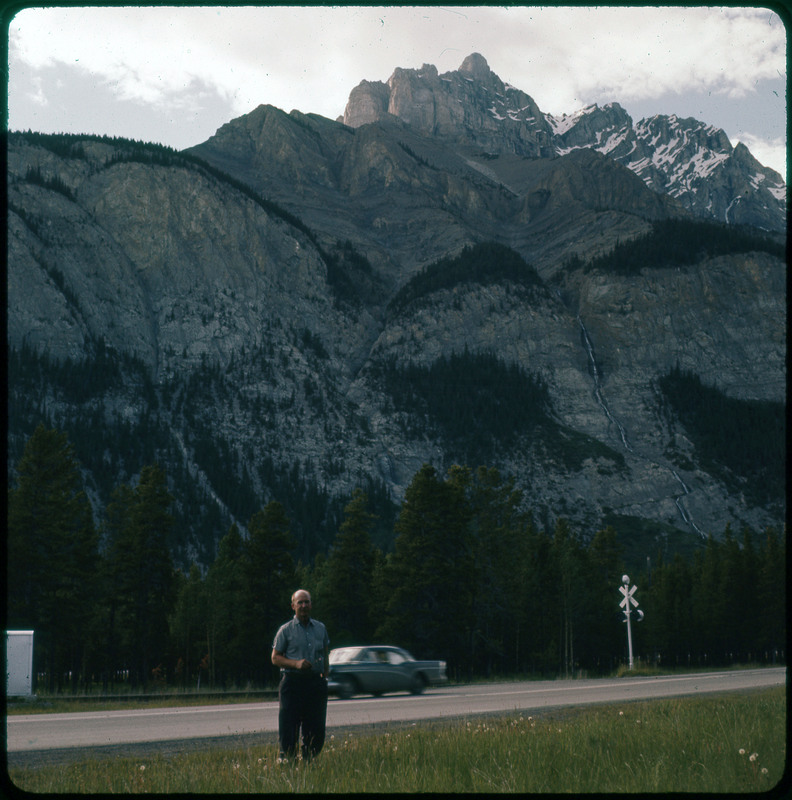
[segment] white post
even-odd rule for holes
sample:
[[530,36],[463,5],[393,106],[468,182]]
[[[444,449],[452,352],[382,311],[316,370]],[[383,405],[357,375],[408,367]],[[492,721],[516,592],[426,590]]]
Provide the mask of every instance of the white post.
[[623,596],[620,606],[623,607],[626,618],[628,643],[629,665],[629,670],[633,669],[633,653],[631,633],[631,605],[637,606],[638,604],[632,596],[637,587],[629,588],[629,575],[622,575],[622,585],[619,589]]
[[629,669],[632,670],[634,665],[631,632],[631,611],[628,603],[625,611],[626,615],[629,662]]

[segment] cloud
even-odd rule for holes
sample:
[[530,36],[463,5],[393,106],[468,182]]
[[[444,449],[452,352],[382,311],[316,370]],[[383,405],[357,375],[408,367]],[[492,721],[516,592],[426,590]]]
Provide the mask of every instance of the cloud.
[[197,80],[211,83],[241,106],[265,101],[268,87],[279,97],[285,89],[313,91],[344,99],[361,79],[385,80],[396,66],[417,67],[426,62],[435,64],[441,72],[456,68],[469,52],[482,52],[499,76],[530,93],[556,95],[568,111],[577,97],[609,93],[637,99],[684,86],[741,94],[749,91],[753,81],[785,70],[785,31],[777,16],[761,9],[645,8],[420,7],[416,8],[297,7],[187,8],[152,7],[148,8],[57,8],[24,10],[10,26],[12,54],[33,68],[58,62],[77,65],[119,86],[125,97],[153,103]]
[[[538,9],[530,20],[521,19],[513,26],[504,48],[501,78],[508,74],[512,83],[526,88],[543,109],[552,113],[573,110],[576,102],[582,106],[603,97],[639,100],[673,91],[709,91],[740,96],[750,91],[755,81],[785,73],[785,31],[778,16],[750,9],[646,8],[562,8]],[[522,65],[527,53],[530,60],[530,70]]]

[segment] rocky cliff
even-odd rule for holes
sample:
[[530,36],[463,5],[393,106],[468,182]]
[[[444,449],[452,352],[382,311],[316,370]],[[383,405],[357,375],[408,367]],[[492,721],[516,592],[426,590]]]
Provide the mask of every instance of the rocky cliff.
[[597,104],[558,118],[542,112],[529,95],[500,81],[480,54],[473,54],[465,59],[458,70],[439,76],[435,67],[426,64],[419,70],[397,69],[386,84],[363,82],[352,91],[342,121],[353,128],[394,115],[422,132],[459,143],[468,143],[493,153],[513,153],[528,158],[547,158],[581,148],[594,149],[627,166],[657,192],[675,197],[694,214],[727,222],[745,224],[781,232],[786,230],[786,189],[782,176],[757,162],[742,143],[733,148],[724,131],[694,119],[660,115],[636,122],[615,102],[600,108]]
[[[694,226],[688,258],[658,254],[657,225],[696,220],[690,204],[646,184],[645,176],[584,142],[597,135],[584,117],[565,133],[567,154],[557,155],[560,133],[522,92],[502,84],[479,56],[470,56],[457,73],[440,77],[434,68],[396,71],[388,84],[361,84],[351,93],[346,122],[264,106],[223,126],[210,140],[184,154],[121,140],[12,134],[9,139],[8,336],[11,355],[9,454],[11,465],[37,420],[69,430],[87,469],[93,500],[100,508],[115,480],[130,480],[148,459],[164,462],[181,502],[180,558],[208,561],[231,519],[242,523],[271,497],[285,501],[300,533],[304,559],[325,548],[332,537],[333,512],[357,485],[397,502],[424,461],[442,468],[461,459],[495,464],[526,491],[526,504],[543,520],[567,515],[588,535],[608,521],[625,537],[645,535],[640,546],[653,556],[658,540],[720,535],[727,524],[759,527],[783,521],[784,497],[753,492],[756,478],[718,460],[678,412],[663,380],[677,367],[745,408],[781,409],[785,398],[785,273],[782,238],[747,229],[727,247],[721,230]],[[545,400],[514,417],[516,398],[498,397],[513,368],[547,390]],[[436,391],[476,421],[462,435],[420,391],[420,371],[440,375]],[[496,428],[499,407],[513,428]],[[627,124],[614,106],[609,125]],[[461,372],[447,366],[450,357],[461,358]],[[475,395],[478,413],[464,404]]]

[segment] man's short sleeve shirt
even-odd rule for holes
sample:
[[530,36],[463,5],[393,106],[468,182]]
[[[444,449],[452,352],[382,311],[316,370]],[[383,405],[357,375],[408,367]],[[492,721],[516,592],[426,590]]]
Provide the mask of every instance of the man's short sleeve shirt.
[[[327,670],[324,661],[325,649],[329,647],[330,640],[324,624],[315,619],[311,618],[307,625],[302,625],[295,615],[293,619],[281,626],[278,630],[274,639],[273,648],[288,658],[297,660],[306,658],[312,665],[312,672],[326,674]],[[281,668],[281,672],[296,672],[296,670],[289,668]]]

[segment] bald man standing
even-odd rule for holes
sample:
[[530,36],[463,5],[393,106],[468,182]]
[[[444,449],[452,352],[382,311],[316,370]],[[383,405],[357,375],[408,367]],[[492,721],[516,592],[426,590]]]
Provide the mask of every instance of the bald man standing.
[[300,588],[292,595],[291,604],[295,614],[291,620],[280,627],[275,636],[271,660],[281,671],[279,690],[279,743],[281,759],[295,758],[301,730],[302,736],[302,756],[307,762],[321,751],[325,738],[327,698],[327,676],[329,653],[329,638],[324,624],[311,617],[312,605],[310,593]]

